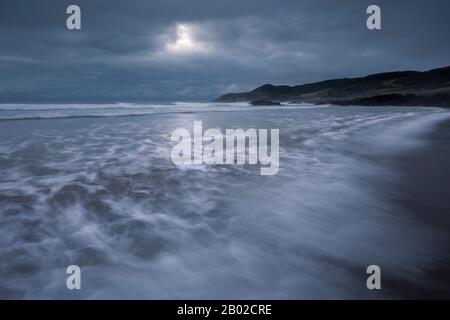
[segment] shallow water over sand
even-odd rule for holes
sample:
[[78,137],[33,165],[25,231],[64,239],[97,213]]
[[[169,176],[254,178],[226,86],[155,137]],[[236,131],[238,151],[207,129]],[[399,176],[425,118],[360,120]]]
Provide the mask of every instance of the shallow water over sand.
[[[389,287],[389,279],[393,278],[416,287],[439,286],[427,277],[426,271],[447,253],[441,245],[443,234],[432,224],[425,223],[398,203],[398,193],[387,187],[405,176],[389,164],[393,155],[411,152],[428,144],[424,136],[449,114],[439,109],[427,108],[379,108],[318,106],[250,107],[242,104],[224,105],[190,103],[167,106],[112,105],[108,106],[35,106],[0,106],[0,298],[158,298],[372,298],[405,296],[402,287]],[[194,120],[202,120],[204,128],[280,128],[280,172],[274,176],[260,176],[258,166],[175,166],[170,159],[172,130],[182,127],[192,129]],[[380,293],[366,290],[366,267],[371,264],[381,265],[386,285]],[[73,263],[82,268],[82,291],[67,291],[65,268]]]

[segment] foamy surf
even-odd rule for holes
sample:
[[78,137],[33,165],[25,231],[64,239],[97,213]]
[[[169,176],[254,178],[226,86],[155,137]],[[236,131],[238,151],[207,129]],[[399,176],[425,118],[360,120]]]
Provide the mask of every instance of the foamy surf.
[[[401,134],[390,134],[390,143],[402,147],[406,139],[415,139],[449,114],[438,109],[408,108],[380,108],[293,106],[256,108],[245,104],[223,105],[213,103],[140,106],[99,106],[86,110],[85,105],[62,110],[62,106],[49,106],[43,109],[2,107],[0,129],[0,262],[0,298],[74,298],[65,287],[65,268],[72,263],[83,269],[83,290],[74,294],[81,298],[250,298],[361,298],[369,296],[365,284],[365,266],[375,263],[381,265],[387,277],[393,277],[418,285],[426,285],[425,271],[441,253],[439,234],[432,226],[424,225],[399,206],[386,191],[382,177],[401,179],[393,169],[381,160],[386,156],[383,141],[388,133],[401,129]],[[280,172],[269,178],[260,176],[257,169],[245,166],[226,166],[176,167],[170,161],[170,132],[179,127],[191,127],[194,120],[200,120],[208,127],[224,128],[271,127],[280,128]],[[387,287],[380,295],[384,297],[401,297],[403,292]],[[34,116],[61,118],[38,121],[17,120],[30,113]],[[73,119],[74,114],[100,114],[99,118]]]
[[143,104],[123,103],[101,104],[66,104],[62,105],[58,104],[0,104],[0,121],[13,120],[30,120],[53,119],[81,118],[120,117],[126,117],[174,113],[225,112],[239,111],[243,109],[263,110],[284,109],[295,109],[325,107],[305,104],[292,104],[281,106],[267,106],[263,107],[257,106],[252,106],[247,103],[232,103],[228,104],[208,103],[197,103],[175,102],[177,103],[155,104]]

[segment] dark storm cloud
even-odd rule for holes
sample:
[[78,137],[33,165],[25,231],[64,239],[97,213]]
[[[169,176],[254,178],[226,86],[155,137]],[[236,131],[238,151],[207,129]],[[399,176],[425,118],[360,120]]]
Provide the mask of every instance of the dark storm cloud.
[[[424,1],[401,0],[379,1],[351,0],[346,1],[256,0],[169,0],[133,1],[113,0],[39,1],[3,0],[0,5],[0,101],[16,102],[73,101],[117,101],[211,99],[227,91],[245,90],[267,82],[293,84],[393,70],[410,69],[424,70],[449,64],[450,45],[447,40],[450,29],[448,18],[450,4],[447,0]],[[68,31],[65,26],[66,6],[77,3],[82,9],[82,31]],[[365,26],[367,6],[375,3],[382,7],[382,31],[368,31]]]

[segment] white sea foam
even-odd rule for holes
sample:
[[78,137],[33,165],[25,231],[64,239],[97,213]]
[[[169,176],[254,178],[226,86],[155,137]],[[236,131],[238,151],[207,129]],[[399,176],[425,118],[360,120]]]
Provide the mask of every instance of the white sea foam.
[[[437,235],[432,227],[422,225],[394,203],[383,187],[383,177],[397,177],[392,169],[375,160],[384,149],[385,136],[398,129],[404,133],[391,136],[389,143],[403,145],[405,136],[414,140],[414,133],[446,117],[447,113],[434,109],[408,108],[352,108],[301,106],[255,108],[242,104],[229,105],[179,103],[169,106],[95,106],[87,112],[83,106],[72,108],[70,114],[92,114],[101,109],[101,114],[130,114],[129,109],[155,113],[150,117],[46,120],[40,121],[4,121],[0,123],[1,144],[0,157],[0,298],[308,298],[371,297],[365,287],[365,267],[376,262],[388,274],[413,283],[433,261],[440,248],[435,246]],[[262,177],[256,168],[229,166],[176,167],[170,160],[170,134],[176,127],[191,127],[194,120],[202,120],[206,127],[229,128],[253,127],[280,128],[280,173],[275,177]],[[82,267],[82,290],[75,293],[65,288],[65,269],[70,263]],[[47,115],[56,112],[49,107],[46,111],[20,111],[22,117],[29,112]],[[396,296],[395,292],[383,291],[385,297]]]
[[242,109],[257,110],[288,109],[297,109],[322,108],[328,106],[317,106],[305,104],[293,104],[282,106],[252,106],[247,103],[197,103],[175,102],[177,103],[155,104],[140,104],[124,103],[102,104],[0,104],[0,120],[25,120],[48,119],[75,118],[106,117],[125,117],[173,113],[220,112],[241,111]]

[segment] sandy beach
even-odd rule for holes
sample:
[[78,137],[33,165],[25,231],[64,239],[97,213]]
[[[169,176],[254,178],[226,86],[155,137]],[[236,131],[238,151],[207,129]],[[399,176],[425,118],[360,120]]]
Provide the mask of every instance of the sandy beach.
[[442,120],[432,130],[423,136],[427,143],[412,152],[405,152],[394,155],[392,163],[396,171],[403,175],[402,179],[393,182],[389,190],[401,206],[405,208],[406,212],[425,225],[429,226],[435,231],[436,245],[442,249],[434,261],[425,271],[425,275],[420,275],[422,284],[418,285],[411,282],[404,282],[391,278],[389,284],[392,288],[401,292],[403,298],[422,299],[450,299],[450,288],[448,284],[450,280],[450,199],[449,195],[450,185],[450,169],[449,165],[450,147],[450,120]]

